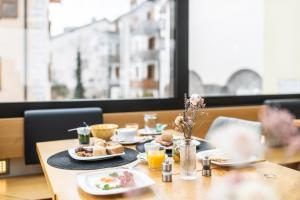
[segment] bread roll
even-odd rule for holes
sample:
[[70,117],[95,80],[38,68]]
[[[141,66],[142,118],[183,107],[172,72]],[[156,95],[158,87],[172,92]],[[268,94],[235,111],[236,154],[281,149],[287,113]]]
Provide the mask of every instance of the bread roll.
[[111,146],[107,146],[106,151],[107,149],[107,153],[111,155],[116,154],[120,154],[124,152],[124,147],[122,145],[118,144],[118,145]]
[[173,140],[173,136],[172,133],[168,132],[163,132],[161,136],[162,141],[166,142],[170,142],[170,144]]
[[98,146],[105,147],[106,145],[106,141],[102,139],[96,138],[94,140],[94,146]]
[[99,146],[95,146],[93,149],[93,156],[100,156],[107,155],[107,152],[105,147]]

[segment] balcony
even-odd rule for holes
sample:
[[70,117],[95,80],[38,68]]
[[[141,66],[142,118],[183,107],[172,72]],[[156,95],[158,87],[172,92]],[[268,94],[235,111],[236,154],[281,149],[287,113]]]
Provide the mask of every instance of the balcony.
[[140,51],[134,52],[131,56],[131,60],[134,61],[141,61],[139,60],[145,61],[158,60],[159,52],[158,50],[143,50],[145,51]]
[[152,35],[157,32],[159,31],[159,26],[158,22],[154,21],[144,20],[132,25],[131,28],[131,33],[134,35]]
[[159,81],[156,81],[152,79],[146,79],[142,80],[135,80],[130,82],[130,86],[131,88],[140,89],[150,89],[154,90],[159,89]]
[[120,55],[119,54],[117,55],[109,55],[109,62],[112,63],[119,63],[120,61]]

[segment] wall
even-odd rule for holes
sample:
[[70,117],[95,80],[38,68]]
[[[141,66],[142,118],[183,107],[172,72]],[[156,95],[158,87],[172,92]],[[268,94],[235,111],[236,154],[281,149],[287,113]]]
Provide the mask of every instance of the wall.
[[[260,74],[262,73],[263,61],[263,41],[264,37],[263,30],[264,15],[263,17],[264,2],[260,0],[189,0],[189,23],[190,27],[189,36],[189,65],[190,69],[198,73],[204,84],[212,84],[225,85],[229,77],[235,72],[241,69],[251,69]],[[219,73],[214,73],[216,71]]]
[[300,6],[300,0],[265,0],[265,52],[263,86],[264,86],[263,91],[270,93],[279,93],[300,92],[300,58],[299,54],[300,50],[300,14],[299,10]]
[[0,101],[12,101],[10,100],[18,101],[22,101],[24,92],[23,91],[23,85],[24,53],[24,29],[23,31],[24,23],[24,0],[18,0],[18,17],[10,19],[0,19],[0,52],[1,76],[0,78],[1,82],[0,97]]

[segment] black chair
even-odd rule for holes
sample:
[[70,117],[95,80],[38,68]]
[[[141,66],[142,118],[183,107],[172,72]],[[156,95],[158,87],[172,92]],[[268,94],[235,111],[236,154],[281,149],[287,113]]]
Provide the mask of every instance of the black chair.
[[58,140],[65,139],[70,139],[78,137],[76,132],[69,132],[66,130],[78,127],[83,125],[83,121],[90,125],[93,124],[98,124],[103,122],[103,114],[101,108],[71,108],[69,109],[54,109],[32,110],[25,111],[24,116],[24,125],[25,129],[24,133],[25,161],[26,164],[34,164],[39,163],[38,157],[36,151],[36,143],[38,142]]
[[264,101],[264,105],[267,105],[271,107],[286,109],[290,112],[298,119],[300,118],[300,99],[269,99]]

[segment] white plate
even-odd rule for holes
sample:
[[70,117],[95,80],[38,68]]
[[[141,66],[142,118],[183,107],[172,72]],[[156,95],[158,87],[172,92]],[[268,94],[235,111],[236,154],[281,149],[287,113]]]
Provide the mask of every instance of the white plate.
[[143,135],[159,135],[163,132],[158,132],[155,130],[149,130],[143,129],[139,129],[138,132],[138,134]]
[[125,152],[124,152],[120,154],[108,155],[100,156],[84,157],[78,156],[75,151],[75,149],[78,147],[75,147],[68,149],[68,152],[71,157],[76,160],[87,161],[91,161],[102,160],[109,159],[114,157],[121,156],[125,154]]
[[[149,177],[145,174],[136,170],[126,169],[112,169],[110,170],[106,170],[95,172],[80,174],[77,177],[77,182],[81,189],[87,193],[94,195],[110,195],[129,192],[129,191],[138,189],[148,187],[156,183]],[[96,187],[96,183],[100,178],[102,176],[106,176],[114,172],[121,173],[125,171],[127,171],[132,173],[134,177],[135,182],[135,186],[131,187],[119,188],[108,190],[103,190],[100,188]]]
[[[162,145],[159,143],[158,143],[154,140],[150,142],[152,143],[156,143],[160,145],[161,147],[167,150],[169,150],[173,149],[173,145],[166,147]],[[192,140],[193,143],[197,146],[201,144],[201,142],[197,140]]]
[[263,160],[259,159],[255,156],[251,157],[249,160],[239,161],[230,161],[230,160],[222,151],[218,149],[214,149],[212,150],[208,150],[197,153],[197,156],[198,160],[203,160],[206,156],[210,157],[211,156],[217,156],[224,159],[228,159],[228,161],[220,162],[215,161],[211,161],[211,163],[217,165],[217,166],[226,167],[234,167],[247,165],[261,161]]

